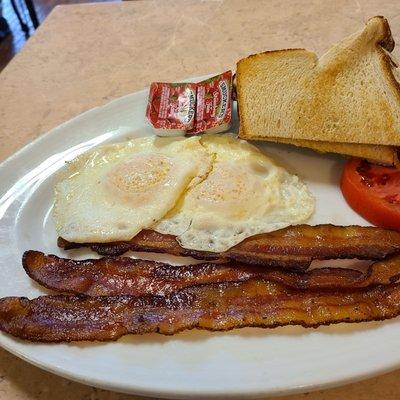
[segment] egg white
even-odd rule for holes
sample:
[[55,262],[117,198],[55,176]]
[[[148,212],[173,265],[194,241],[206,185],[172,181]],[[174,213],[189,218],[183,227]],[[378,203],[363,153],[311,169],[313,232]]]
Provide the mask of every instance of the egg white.
[[278,166],[269,158],[252,145],[231,135],[204,135],[201,139],[201,143],[215,158],[212,169],[206,179],[194,186],[184,194],[176,205],[161,221],[154,225],[153,229],[161,233],[175,235],[182,247],[198,250],[217,252],[222,252],[237,244],[246,238],[256,234],[269,232],[306,221],[314,211],[315,199],[304,183],[295,176]]
[[202,180],[211,168],[212,158],[196,137],[188,139],[180,138],[159,138],[154,136],[135,139],[127,142],[102,146],[81,155],[68,164],[58,178],[55,188],[55,198],[53,217],[58,235],[69,241],[81,243],[86,242],[105,242],[129,240],[141,230],[150,226],[162,218],[168,211],[172,209],[183,192],[189,187]]

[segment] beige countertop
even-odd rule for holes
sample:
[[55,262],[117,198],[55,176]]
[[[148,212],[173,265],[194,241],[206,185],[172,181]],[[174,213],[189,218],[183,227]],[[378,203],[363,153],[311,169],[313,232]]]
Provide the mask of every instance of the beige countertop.
[[[59,6],[55,9],[23,49],[0,75],[0,161],[38,136],[68,119],[120,96],[142,89],[154,80],[172,81],[226,70],[233,67],[239,58],[264,50],[293,47],[305,47],[320,54],[334,42],[360,28],[369,16],[384,15],[389,19],[395,39],[400,39],[400,2],[392,0],[369,1],[365,0],[309,1],[304,0],[242,1],[205,0],[201,1],[160,0],[84,5]],[[57,377],[30,365],[0,349],[0,400],[67,400],[121,400],[138,398],[92,388]],[[344,398],[348,400],[400,399],[400,370],[386,375],[339,388],[283,398],[292,399],[327,400]]]

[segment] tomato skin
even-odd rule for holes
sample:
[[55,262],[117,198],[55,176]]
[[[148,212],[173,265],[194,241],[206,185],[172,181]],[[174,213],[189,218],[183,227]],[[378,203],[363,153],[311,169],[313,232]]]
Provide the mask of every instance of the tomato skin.
[[400,171],[394,168],[376,166],[369,164],[372,170],[376,170],[378,174],[388,170],[390,175],[384,174],[390,180],[393,175],[395,183],[386,185],[385,179],[382,184],[369,186],[363,182],[363,176],[359,174],[358,169],[363,161],[354,157],[347,162],[342,175],[341,182],[341,188],[343,196],[349,205],[359,214],[371,223],[380,227],[389,229],[400,230],[400,203],[397,202],[391,203],[387,198],[400,196]]

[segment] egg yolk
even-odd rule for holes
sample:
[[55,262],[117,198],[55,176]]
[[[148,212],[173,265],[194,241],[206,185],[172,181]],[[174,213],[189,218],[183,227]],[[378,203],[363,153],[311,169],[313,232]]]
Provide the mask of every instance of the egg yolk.
[[242,214],[244,210],[251,210],[251,205],[259,204],[262,200],[262,191],[263,193],[262,183],[255,177],[250,174],[246,169],[242,169],[232,164],[224,163],[214,169],[204,182],[195,187],[191,192],[189,201],[195,207],[201,206],[210,210],[217,209],[225,215],[237,216],[238,213]]
[[159,187],[160,185],[165,184],[172,169],[172,161],[167,156],[160,154],[148,154],[137,156],[113,168],[108,174],[105,181],[106,186],[112,194],[132,200],[139,195],[142,195]]

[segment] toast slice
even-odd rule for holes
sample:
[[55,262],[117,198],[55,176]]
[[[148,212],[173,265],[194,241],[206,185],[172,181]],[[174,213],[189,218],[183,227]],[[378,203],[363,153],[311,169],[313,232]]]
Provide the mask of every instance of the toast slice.
[[336,143],[352,143],[382,145],[400,145],[400,72],[389,54],[394,49],[394,43],[387,20],[382,17],[374,17],[369,20],[363,30],[352,35],[335,45],[324,55],[318,59],[315,53],[302,49],[271,51],[254,55],[239,61],[237,67],[237,94],[239,107],[240,127],[239,136],[244,139],[267,140],[271,138],[290,140],[322,141]]
[[294,140],[282,138],[265,138],[265,140],[293,145],[295,146],[308,148],[321,153],[334,153],[366,159],[371,162],[377,164],[389,166],[400,166],[398,148],[394,146],[364,144],[352,143],[343,143],[319,141],[307,140]]

